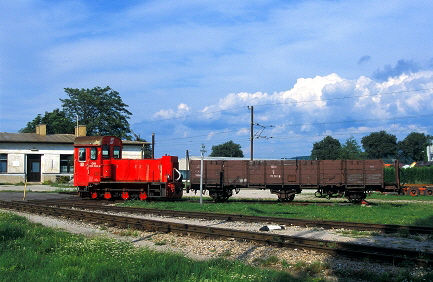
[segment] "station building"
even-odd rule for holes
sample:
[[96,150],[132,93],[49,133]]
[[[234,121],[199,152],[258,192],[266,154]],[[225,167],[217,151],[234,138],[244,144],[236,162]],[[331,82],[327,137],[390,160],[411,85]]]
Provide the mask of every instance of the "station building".
[[[86,126],[80,126],[76,127],[75,134],[46,134],[46,124],[37,125],[35,133],[0,133],[0,184],[12,184],[24,182],[43,183],[49,181],[55,182],[64,176],[68,179],[72,179],[74,174],[73,159],[73,155],[74,141],[77,136],[86,136]],[[145,146],[150,144],[148,142],[134,141],[129,141],[125,140],[123,143],[122,158],[137,159],[142,158]]]

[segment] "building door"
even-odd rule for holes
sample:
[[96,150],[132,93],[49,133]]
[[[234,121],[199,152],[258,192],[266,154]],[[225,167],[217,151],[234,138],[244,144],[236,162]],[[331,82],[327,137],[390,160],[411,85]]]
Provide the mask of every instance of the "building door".
[[32,155],[27,155],[27,181],[30,182],[40,182],[41,180],[41,155],[36,155],[30,154]]

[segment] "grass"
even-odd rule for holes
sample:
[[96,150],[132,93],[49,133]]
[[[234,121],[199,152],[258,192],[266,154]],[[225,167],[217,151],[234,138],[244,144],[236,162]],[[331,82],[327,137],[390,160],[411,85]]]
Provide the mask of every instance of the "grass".
[[[177,254],[167,253],[160,253],[144,248],[134,248],[131,244],[105,238],[88,238],[45,227],[40,224],[29,223],[25,218],[9,213],[0,213],[0,281],[132,281],[309,281],[326,281],[323,275],[330,270],[332,262],[313,262],[309,263],[281,260],[275,255],[255,261],[255,266],[250,266],[237,261],[223,259],[228,253],[222,253],[220,258],[207,261],[194,261]],[[368,281],[433,281],[433,273],[425,276],[415,276],[411,273],[413,269],[403,269],[398,273],[387,273],[380,275],[373,273],[366,269],[359,272],[355,269],[341,269],[334,272],[345,282],[344,278],[362,278]],[[273,270],[272,268],[284,270]]]
[[[430,197],[430,201],[402,202],[387,202],[370,200],[371,206],[352,205],[332,206],[309,205],[307,206],[301,206],[277,204],[242,203],[231,201],[224,203],[206,203],[201,205],[197,202],[153,202],[129,201],[121,205],[151,208],[189,211],[212,212],[216,213],[239,214],[261,216],[267,216],[287,218],[297,218],[321,220],[331,220],[357,222],[406,225],[433,226],[433,207],[430,203],[433,201],[433,197]],[[414,197],[406,196],[413,200]]]
[[368,195],[366,201],[376,200],[405,201],[415,201],[413,202],[420,201],[433,202],[433,196],[428,196],[420,195],[414,196],[408,195],[404,195],[384,194],[376,192],[375,192],[370,195]]
[[311,278],[305,279],[296,278],[286,272],[262,269],[246,265],[239,262],[220,259],[196,262],[179,255],[168,253],[158,253],[145,248],[134,248],[131,244],[103,238],[88,238],[44,227],[39,224],[29,223],[25,218],[7,213],[0,213],[0,281],[318,281]]

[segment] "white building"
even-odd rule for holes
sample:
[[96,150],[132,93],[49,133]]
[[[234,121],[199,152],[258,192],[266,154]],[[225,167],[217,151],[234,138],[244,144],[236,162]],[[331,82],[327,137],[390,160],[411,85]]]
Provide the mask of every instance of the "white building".
[[[76,130],[76,134],[46,134],[46,125],[43,124],[36,127],[36,133],[0,133],[0,183],[16,183],[25,182],[26,178],[28,182],[35,182],[39,183],[47,181],[51,181],[55,182],[60,177],[65,176],[69,178],[73,178],[73,149],[74,141],[76,136],[86,136],[86,126],[79,126]],[[148,142],[130,141],[123,141],[123,158],[138,159],[142,157],[144,146],[149,144]]]
[[427,157],[428,159],[426,160],[430,162],[433,161],[433,145],[429,145],[428,147],[427,145]]

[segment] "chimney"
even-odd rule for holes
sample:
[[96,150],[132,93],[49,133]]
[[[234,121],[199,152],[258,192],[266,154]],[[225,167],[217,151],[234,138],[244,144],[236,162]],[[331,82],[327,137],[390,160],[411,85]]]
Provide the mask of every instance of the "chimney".
[[75,133],[76,137],[85,136],[87,135],[86,128],[86,126],[84,125],[79,125],[75,127]]
[[36,134],[40,135],[41,136],[46,136],[46,124],[38,124],[40,125],[36,125]]

